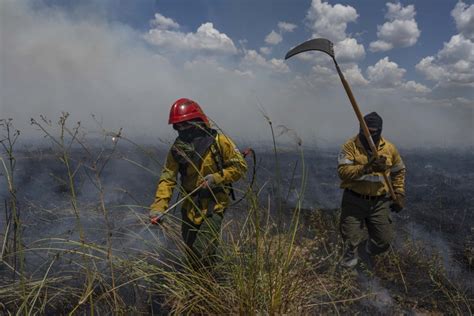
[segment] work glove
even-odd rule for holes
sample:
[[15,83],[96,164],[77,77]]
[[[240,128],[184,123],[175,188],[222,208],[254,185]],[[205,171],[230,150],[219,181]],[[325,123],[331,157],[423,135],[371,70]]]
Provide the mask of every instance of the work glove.
[[391,209],[392,212],[398,213],[404,209],[405,205],[405,199],[404,195],[397,193],[396,196],[396,200],[392,202]]
[[150,217],[150,222],[153,226],[154,225],[162,224],[164,220],[163,217],[164,217],[164,213],[162,211],[152,210],[151,209],[149,219]]
[[385,172],[389,167],[386,163],[386,157],[384,156],[380,156],[372,162],[371,167],[373,172]]
[[362,171],[363,169],[363,174],[369,174],[373,172],[372,165],[374,163],[375,159],[375,157],[371,157],[368,162],[368,163],[364,165]]
[[202,187],[206,187],[211,188],[215,186],[216,184],[216,182],[214,176],[211,174],[207,174],[209,175],[204,176],[203,180],[201,184]]

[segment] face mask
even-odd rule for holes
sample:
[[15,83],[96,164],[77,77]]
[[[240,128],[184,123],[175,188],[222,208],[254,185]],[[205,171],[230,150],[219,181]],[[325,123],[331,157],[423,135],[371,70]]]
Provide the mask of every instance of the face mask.
[[[368,128],[370,129],[371,128],[376,130],[372,131],[369,130],[369,131],[376,147],[377,147],[379,142],[380,142],[382,130],[383,121],[381,117],[375,112],[371,112],[364,117],[365,123],[366,123]],[[364,133],[363,132],[361,127],[359,133],[359,138],[362,144],[363,145],[367,152],[371,153],[371,150],[368,142],[365,137]]]
[[370,133],[375,145],[378,145],[379,142],[381,137],[382,129],[378,129],[375,131],[370,131]]
[[[370,153],[371,151],[369,144],[364,134],[362,129],[360,129],[359,134],[359,138],[366,151]],[[370,133],[376,147],[377,147],[379,142],[380,142],[381,137],[382,129],[378,129],[375,131],[371,131]]]
[[195,133],[195,128],[191,128],[193,127],[181,130],[178,130],[178,138],[182,140],[182,141],[189,142],[193,140]]
[[193,126],[185,129],[178,129],[178,138],[185,142],[190,142],[196,138],[201,137],[207,134],[205,129],[203,127],[199,126]]

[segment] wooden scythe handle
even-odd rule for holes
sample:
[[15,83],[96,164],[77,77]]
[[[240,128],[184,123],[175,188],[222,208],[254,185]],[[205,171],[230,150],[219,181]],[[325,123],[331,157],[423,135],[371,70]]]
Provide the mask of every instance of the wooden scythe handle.
[[[371,136],[366,123],[364,119],[350,87],[338,65],[334,57],[333,56],[333,60],[336,66],[337,71],[346,92],[348,96],[355,113],[359,121],[365,136],[368,141],[370,147],[375,158],[379,157],[377,149]],[[395,201],[397,200],[392,184],[386,173],[384,171],[383,176],[386,184],[387,184],[391,198]]]

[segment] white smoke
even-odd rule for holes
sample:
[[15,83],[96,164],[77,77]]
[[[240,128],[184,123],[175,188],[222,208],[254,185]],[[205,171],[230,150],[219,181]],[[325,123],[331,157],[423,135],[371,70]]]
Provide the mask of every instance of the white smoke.
[[[33,8],[28,0],[5,0],[0,3],[0,59],[0,118],[13,118],[15,124],[23,133],[23,138],[40,137],[39,133],[29,126],[29,119],[43,114],[56,121],[61,112],[70,112],[73,121],[91,122],[89,114],[94,113],[108,129],[124,128],[124,133],[142,139],[172,138],[174,132],[167,124],[169,107],[176,98],[185,97],[193,98],[201,104],[207,114],[232,136],[243,141],[269,141],[271,135],[266,122],[258,109],[262,106],[274,122],[295,130],[306,145],[315,143],[338,145],[358,130],[358,125],[342,86],[335,74],[325,77],[298,74],[293,68],[300,60],[287,61],[290,71],[286,73],[274,71],[269,65],[286,66],[277,59],[270,59],[267,63],[253,64],[244,58],[249,49],[238,49],[228,56],[216,56],[209,52],[199,54],[177,53],[170,54],[159,47],[150,46],[144,38],[145,33],[118,22],[108,22],[92,13],[93,7],[75,14],[74,18],[56,8]],[[472,130],[473,117],[471,100],[461,98],[461,106],[450,98],[451,106],[437,106],[423,94],[417,94],[416,90],[382,89],[376,87],[358,86],[354,83],[354,93],[363,112],[378,111],[384,118],[386,136],[401,146],[437,145],[450,146],[465,145],[467,132]],[[183,22],[159,15],[160,19],[177,27]],[[354,69],[353,65],[341,65],[343,69]],[[473,139],[468,137],[468,144],[473,145]],[[222,30],[214,30],[224,37]]]

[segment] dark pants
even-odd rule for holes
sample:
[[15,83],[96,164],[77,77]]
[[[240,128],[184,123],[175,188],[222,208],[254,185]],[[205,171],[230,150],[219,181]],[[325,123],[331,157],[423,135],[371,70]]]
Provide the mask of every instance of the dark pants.
[[340,225],[341,234],[347,251],[354,251],[364,238],[364,227],[367,227],[369,237],[368,244],[368,251],[372,256],[386,251],[389,247],[394,235],[394,231],[390,212],[390,208],[392,201],[387,197],[374,198],[370,199],[365,199],[356,195],[350,191],[345,190],[343,195],[342,204],[342,209]]
[[183,212],[182,232],[182,236],[187,247],[188,247],[187,252],[188,258],[191,264],[196,267],[207,267],[212,265],[217,260],[217,250],[219,243],[221,226],[223,218],[223,214],[213,212],[205,217],[203,221],[199,226],[189,220],[185,212]]

